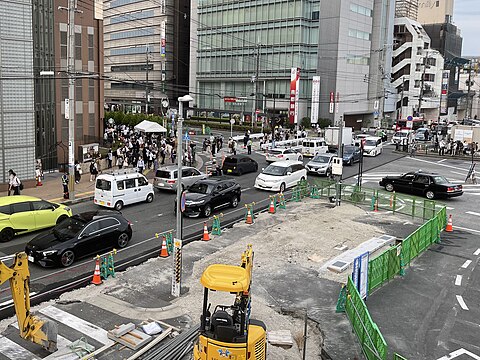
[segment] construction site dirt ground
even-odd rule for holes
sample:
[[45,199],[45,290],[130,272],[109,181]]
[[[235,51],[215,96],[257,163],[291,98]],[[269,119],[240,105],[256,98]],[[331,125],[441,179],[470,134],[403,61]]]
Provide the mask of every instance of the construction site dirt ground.
[[[333,359],[361,359],[363,355],[346,316],[335,312],[336,303],[342,283],[346,282],[349,270],[339,275],[321,268],[327,261],[341,254],[335,247],[344,244],[349,250],[374,237],[388,233],[402,239],[418,226],[405,217],[397,217],[388,212],[373,212],[345,203],[336,208],[324,200],[305,199],[297,203],[288,203],[286,210],[278,209],[276,214],[261,213],[257,216],[253,225],[238,223],[207,242],[197,241],[186,245],[182,250],[183,262],[182,294],[180,298],[174,298],[170,295],[173,264],[171,258],[156,258],[117,274],[115,278],[110,278],[99,286],[91,286],[63,294],[58,301],[67,302],[71,300],[85,304],[85,308],[92,304],[138,322],[143,320],[156,319],[171,323],[184,329],[199,323],[203,298],[203,289],[198,279],[209,264],[219,263],[237,265],[248,243],[253,245],[254,261],[252,288],[252,317],[266,323],[267,331],[290,330],[294,340],[294,346],[288,349],[271,345],[267,346],[269,359],[302,360],[304,313],[308,313],[307,359],[320,359],[321,348]],[[222,300],[217,293],[212,300],[227,305],[234,303],[232,294]],[[7,325],[16,319],[12,318],[0,322],[0,331],[4,331]],[[111,352],[100,359],[116,359],[115,355]],[[38,307],[56,303],[51,301]]]

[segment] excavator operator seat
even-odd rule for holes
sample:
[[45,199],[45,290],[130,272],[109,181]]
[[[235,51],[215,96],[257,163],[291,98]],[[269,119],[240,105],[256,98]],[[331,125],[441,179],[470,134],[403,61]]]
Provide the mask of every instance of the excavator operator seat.
[[215,336],[218,341],[229,342],[233,342],[235,337],[237,336],[237,329],[234,323],[233,317],[225,311],[221,310],[217,310],[213,315],[211,321],[211,330],[215,335]]

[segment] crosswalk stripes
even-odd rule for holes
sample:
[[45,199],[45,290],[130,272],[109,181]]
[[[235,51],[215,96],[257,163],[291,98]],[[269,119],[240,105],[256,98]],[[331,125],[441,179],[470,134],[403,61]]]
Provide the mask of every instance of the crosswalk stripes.
[[16,360],[20,359],[25,360],[38,360],[41,359],[20,345],[6,337],[0,334],[0,354],[11,360]]

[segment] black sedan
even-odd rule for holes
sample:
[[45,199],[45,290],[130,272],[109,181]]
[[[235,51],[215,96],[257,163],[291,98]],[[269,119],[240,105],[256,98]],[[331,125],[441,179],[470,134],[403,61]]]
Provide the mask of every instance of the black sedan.
[[75,215],[62,221],[50,231],[39,235],[26,244],[25,251],[30,262],[34,262],[43,266],[54,266],[59,265],[65,267],[70,266],[76,258],[80,258],[92,254],[99,254],[100,252],[114,248],[125,248],[132,236],[132,230],[130,222],[127,220],[118,212],[102,210],[98,210]]
[[352,165],[356,162],[360,161],[361,153],[361,149],[357,146],[352,145],[348,145],[343,147],[343,164],[348,165]]
[[445,177],[438,174],[418,171],[416,172],[411,172],[397,176],[386,176],[378,183],[388,191],[396,191],[425,197],[431,200],[437,198],[447,198],[459,196],[463,195],[463,190],[462,185],[450,183]]
[[240,185],[231,179],[219,178],[211,178],[206,180],[199,180],[185,191],[185,211],[182,213],[187,216],[194,217],[200,216],[209,217],[212,213],[215,210],[222,207],[229,206],[233,208],[237,207],[240,201],[241,193],[241,189]]
[[254,160],[248,156],[244,155],[230,155],[232,156],[227,156],[224,160],[222,168],[223,173],[228,175],[232,174],[233,175],[241,175],[250,172],[258,172],[258,163]]

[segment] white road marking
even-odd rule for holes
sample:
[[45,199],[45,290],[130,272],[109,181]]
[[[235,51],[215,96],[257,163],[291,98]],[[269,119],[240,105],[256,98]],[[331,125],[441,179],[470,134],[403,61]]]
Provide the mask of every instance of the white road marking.
[[[8,305],[14,302],[13,301],[11,298],[10,300],[0,303],[0,307],[2,307],[6,305]],[[30,296],[32,296],[36,294],[38,293],[36,292],[32,292],[31,291]]]
[[452,173],[459,175],[466,175],[467,171],[465,171],[465,173],[460,173],[461,172],[453,171],[449,171]]
[[472,262],[471,260],[466,260],[461,267],[463,268],[467,268]]
[[457,300],[459,304],[463,310],[469,310],[461,295],[456,295]]
[[244,188],[246,189],[241,189],[241,192],[247,191],[252,189],[250,188]]
[[480,255],[480,248],[476,250],[476,251],[472,254],[476,256]]
[[10,359],[15,360],[21,359],[24,360],[35,360],[40,359],[32,353],[20,345],[7,338],[0,334],[0,354],[1,354]]
[[109,344],[114,342],[107,337],[107,331],[93,324],[55,307],[49,306],[40,310],[41,313],[53,319],[58,322],[62,323],[74,329],[103,344]]
[[480,356],[476,355],[473,353],[469,351],[462,348],[457,350],[456,350],[447,355],[442,357],[436,360],[451,360],[456,358],[462,355],[467,355],[471,357],[472,359],[476,360],[480,360]]
[[163,214],[161,213],[156,216],[160,217],[164,215]]
[[455,228],[461,230],[469,232],[478,233],[480,234],[480,230],[472,229],[463,227],[455,226]]
[[476,212],[468,211],[465,213],[468,214],[476,216],[480,216],[480,213]]
[[456,275],[455,284],[457,286],[461,286],[463,276],[461,275]]
[[[414,161],[415,161],[427,163],[437,165],[439,164],[436,162],[425,160],[414,157],[412,158],[407,158]],[[441,163],[442,167],[446,167],[458,170],[464,171],[468,171],[468,169],[466,169],[459,167],[450,165],[442,164]]]
[[437,163],[441,163],[447,160],[448,159],[444,159],[437,161]]

